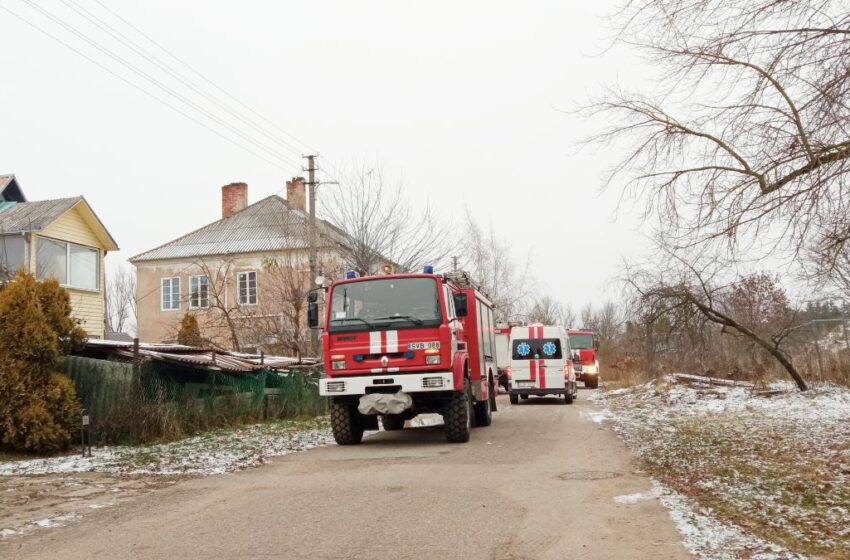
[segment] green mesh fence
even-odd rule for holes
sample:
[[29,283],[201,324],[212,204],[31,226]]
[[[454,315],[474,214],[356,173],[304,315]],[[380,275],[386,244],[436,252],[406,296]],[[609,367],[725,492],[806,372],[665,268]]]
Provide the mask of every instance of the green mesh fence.
[[69,356],[64,363],[63,370],[74,382],[78,396],[90,417],[92,431],[97,441],[146,441],[179,437],[210,428],[234,423],[293,416],[322,414],[326,411],[326,400],[318,395],[319,370],[280,372],[267,370],[251,373],[228,373],[181,365],[149,361],[133,363]]

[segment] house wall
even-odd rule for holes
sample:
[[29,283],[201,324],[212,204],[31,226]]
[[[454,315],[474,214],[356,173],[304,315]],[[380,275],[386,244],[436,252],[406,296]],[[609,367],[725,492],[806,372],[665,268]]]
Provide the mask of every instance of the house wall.
[[99,253],[99,285],[97,290],[84,290],[68,287],[72,309],[72,316],[80,322],[82,328],[92,337],[104,338],[104,301],[105,269],[104,265],[105,251],[100,241],[89,226],[76,207],[65,213],[38,234],[31,235],[30,242],[30,272],[36,274],[36,261],[38,240],[39,236],[50,237],[58,240],[71,242],[98,249]]
[[[206,268],[212,276],[216,271],[227,269],[224,296],[229,307],[235,307],[237,300],[237,273],[246,271],[257,270],[258,286],[258,304],[244,307],[235,314],[241,317],[255,315],[267,316],[280,312],[269,305],[270,293],[264,265],[270,258],[275,258],[303,273],[306,282],[308,267],[306,251],[290,251],[286,252],[245,254],[227,258],[219,257],[206,258],[201,262],[195,259],[135,262],[137,281],[137,325],[139,339],[144,342],[174,342],[183,316],[189,311],[196,315],[204,337],[225,348],[233,348],[232,338],[222,319],[222,313],[215,309],[191,309],[189,305],[190,277],[204,274]],[[169,277],[180,277],[180,308],[175,310],[163,310],[161,304],[162,300],[161,279]],[[329,251],[318,254],[320,262],[326,263],[324,269],[337,272],[338,255]]]

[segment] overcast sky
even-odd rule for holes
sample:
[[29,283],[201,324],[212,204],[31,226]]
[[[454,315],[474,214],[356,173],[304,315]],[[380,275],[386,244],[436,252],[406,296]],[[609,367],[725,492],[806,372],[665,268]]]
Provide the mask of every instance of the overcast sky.
[[[329,169],[365,159],[380,160],[388,173],[402,178],[409,197],[420,203],[427,198],[444,213],[458,212],[466,203],[484,227],[491,223],[511,244],[516,261],[531,257],[533,275],[559,299],[574,306],[617,296],[608,280],[617,273],[623,257],[638,257],[647,245],[632,207],[617,209],[618,190],[598,194],[604,169],[614,161],[612,153],[575,150],[574,143],[592,130],[589,123],[564,113],[606,83],[632,84],[648,72],[623,48],[598,56],[610,36],[602,17],[614,10],[614,0],[526,2],[243,2],[103,1],[109,8],[279,128],[250,128],[201,96],[223,94],[145,40],[95,0],[0,0],[1,5],[254,153],[247,152],[155,100],[0,9],[2,87],[0,91],[0,173],[15,173],[29,200],[85,195],[123,250],[108,258],[112,265],[219,218],[221,186],[233,181],[248,182],[250,203],[281,190],[289,177],[300,174],[300,153],[310,151],[281,130],[320,151],[319,165]],[[106,22],[197,84],[194,92],[71,9]],[[122,66],[82,38],[88,38],[238,130],[227,130]],[[58,21],[32,8],[35,3]]]

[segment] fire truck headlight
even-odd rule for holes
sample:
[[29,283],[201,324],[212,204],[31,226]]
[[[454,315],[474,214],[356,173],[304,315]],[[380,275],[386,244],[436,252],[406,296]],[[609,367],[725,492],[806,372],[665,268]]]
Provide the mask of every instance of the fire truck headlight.
[[597,373],[597,367],[594,365],[584,366],[583,371],[586,373],[594,374]]
[[439,364],[440,362],[440,356],[438,355],[430,355],[426,356],[426,364],[430,365]]
[[344,360],[342,361],[333,361],[332,364],[332,369],[334,370],[338,370],[345,369],[345,362]]

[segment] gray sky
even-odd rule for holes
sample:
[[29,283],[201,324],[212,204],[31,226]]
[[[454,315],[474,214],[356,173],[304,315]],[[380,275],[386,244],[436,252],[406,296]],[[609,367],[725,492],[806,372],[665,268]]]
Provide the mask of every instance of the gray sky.
[[[596,58],[608,34],[601,17],[613,10],[614,0],[594,2],[238,2],[107,2],[111,9],[286,132],[320,150],[320,166],[342,166],[361,159],[381,160],[389,174],[400,177],[413,201],[429,200],[444,213],[457,212],[467,203],[484,226],[490,223],[510,242],[517,262],[531,255],[532,273],[556,298],[576,306],[618,295],[606,281],[617,273],[623,257],[637,257],[646,245],[631,207],[616,211],[619,192],[598,193],[604,168],[613,161],[609,152],[575,151],[574,143],[591,130],[589,123],[562,113],[606,83],[632,84],[647,72],[628,52],[618,49]],[[38,6],[199,105],[282,157],[275,166],[237,147],[154,100],[0,9],[5,48],[0,49],[2,126],[0,138],[0,172],[15,173],[30,200],[84,194],[123,249],[108,259],[114,264],[220,217],[220,186],[233,181],[248,182],[250,202],[280,191],[288,177],[300,174],[299,154],[309,150],[274,128],[267,131],[295,146],[295,151],[232,118],[94,26],[59,0],[44,0]],[[228,137],[248,146],[250,142],[181,104],[21,0],[0,0],[0,4]],[[222,94],[148,43],[94,0],[68,0],[102,19],[194,80],[205,93]],[[250,150],[269,158],[274,157],[255,145]]]

